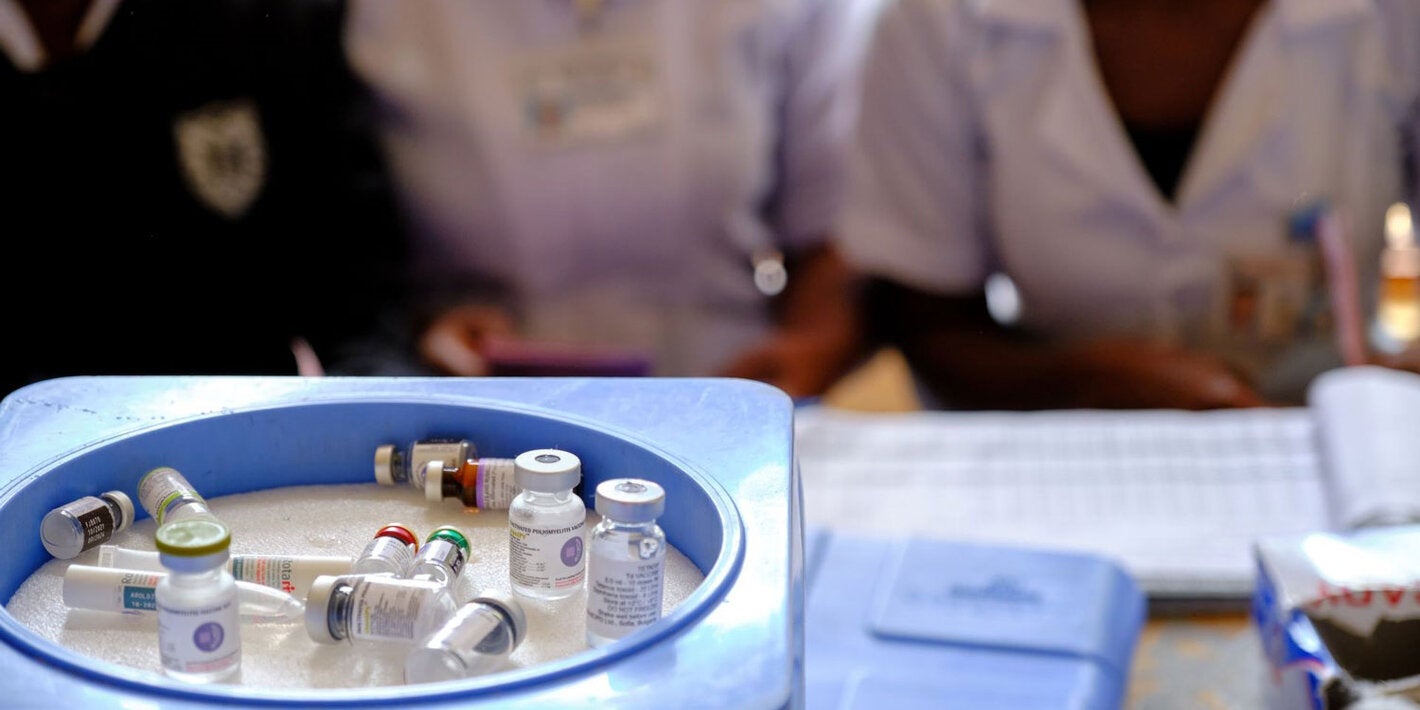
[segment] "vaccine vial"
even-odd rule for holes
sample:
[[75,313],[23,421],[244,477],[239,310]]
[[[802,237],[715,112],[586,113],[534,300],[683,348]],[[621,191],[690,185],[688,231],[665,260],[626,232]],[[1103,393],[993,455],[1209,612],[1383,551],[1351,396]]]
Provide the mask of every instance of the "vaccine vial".
[[455,470],[474,453],[474,446],[466,439],[446,438],[426,438],[415,441],[404,451],[393,445],[383,445],[376,448],[374,459],[374,471],[376,482],[383,486],[411,486],[427,495],[424,474],[427,464],[432,461],[440,461],[444,467]]
[[455,527],[446,525],[433,529],[414,559],[408,576],[412,579],[433,581],[446,587],[452,587],[465,565],[470,550],[467,538]]
[[465,459],[458,467],[445,466],[443,461],[426,463],[424,476],[426,499],[434,502],[450,499],[458,500],[468,509],[479,509],[507,510],[519,490],[515,480],[515,459],[482,457]]
[[1385,247],[1382,252],[1380,264],[1380,287],[1372,340],[1377,349],[1390,354],[1399,353],[1413,346],[1420,338],[1420,245],[1416,241],[1414,225],[1409,207],[1401,201],[1390,206],[1385,214]]
[[168,522],[190,517],[212,516],[205,500],[178,470],[165,466],[150,470],[139,480],[138,491],[140,503],[159,526]]
[[500,669],[526,636],[527,618],[522,606],[511,594],[497,590],[487,590],[459,608],[453,616],[431,635],[414,647],[406,657],[404,679],[407,684],[436,682],[471,677]]
[[408,527],[398,524],[390,524],[378,530],[354,563],[350,571],[354,574],[379,574],[401,577],[407,576],[413,562],[418,545],[418,539]]
[[576,593],[583,583],[585,569],[584,532],[586,513],[584,502],[572,492],[581,479],[581,460],[572,453],[555,449],[538,449],[522,453],[515,460],[516,479],[521,491],[509,508],[510,584],[514,592],[528,597],[547,600],[563,599]]
[[[256,554],[231,554],[225,566],[238,583],[248,582],[265,586],[304,598],[312,581],[318,576],[350,573],[355,559],[348,556],[281,555]],[[99,547],[98,566],[137,570],[160,571],[164,569],[157,552],[131,549],[105,543]]]
[[305,621],[308,634],[318,643],[413,643],[436,631],[458,608],[449,588],[432,581],[407,579],[385,576],[322,576],[314,582],[306,601]]
[[171,677],[197,683],[223,682],[235,679],[240,672],[241,656],[238,591],[235,580],[225,568],[229,555],[230,534],[226,526],[214,518],[199,517],[171,521],[160,526],[154,537],[166,575],[156,586],[154,595],[158,616],[158,643],[163,671]]
[[[62,586],[62,603],[71,608],[114,613],[139,614],[156,612],[156,586],[168,573],[157,571],[71,564],[65,571]],[[260,584],[236,580],[240,621],[251,623],[299,623],[304,617],[304,604],[289,593]]]
[[605,481],[598,485],[595,494],[595,509],[602,518],[590,535],[587,587],[586,636],[589,645],[595,647],[605,645],[656,622],[661,617],[666,544],[665,535],[656,522],[665,509],[665,495],[661,486],[649,480],[622,478]]
[[49,511],[41,521],[40,535],[42,544],[51,555],[60,559],[71,559],[83,552],[105,542],[130,525],[134,516],[134,507],[131,499],[123,491],[113,490],[94,496],[85,496]]

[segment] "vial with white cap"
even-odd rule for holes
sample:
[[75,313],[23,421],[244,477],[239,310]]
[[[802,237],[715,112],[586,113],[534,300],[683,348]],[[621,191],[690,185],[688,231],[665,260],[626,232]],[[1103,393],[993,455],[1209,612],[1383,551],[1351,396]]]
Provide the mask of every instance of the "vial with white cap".
[[398,524],[390,524],[378,530],[349,570],[354,574],[382,574],[397,577],[403,577],[407,575],[412,565],[418,545],[417,537],[408,527]]
[[107,541],[130,525],[134,516],[134,507],[130,498],[122,491],[114,490],[102,493],[97,496],[85,496],[49,511],[41,521],[40,535],[42,544],[49,553],[58,559],[71,559],[83,552]]
[[449,588],[432,581],[406,579],[380,575],[321,576],[313,584],[307,597],[305,622],[308,636],[322,644],[379,642],[384,643],[414,643],[433,633],[457,611],[457,604]]
[[423,546],[413,560],[408,576],[412,579],[433,581],[450,588],[455,582],[465,566],[470,550],[467,538],[455,526],[445,525],[436,528],[430,533]]
[[441,468],[457,471],[474,451],[473,445],[466,439],[442,437],[431,437],[415,441],[404,451],[393,445],[383,445],[376,448],[374,459],[374,474],[377,483],[383,486],[410,486],[427,494],[425,470],[431,461],[441,461]]
[[662,607],[666,538],[656,520],[664,512],[665,496],[663,488],[655,482],[640,479],[621,478],[604,481],[596,487],[595,508],[602,518],[590,535],[587,585],[586,636],[589,646],[603,646],[660,620]]
[[514,592],[528,597],[547,600],[563,599],[576,593],[583,583],[585,570],[584,535],[586,512],[584,502],[572,492],[581,479],[581,463],[579,458],[570,452],[554,449],[537,449],[520,454],[515,460],[517,482],[522,490],[509,507],[510,585]]
[[527,618],[523,608],[513,595],[499,590],[486,590],[459,608],[456,613],[437,630],[410,651],[406,658],[404,676],[405,683],[426,683],[466,678],[498,670],[526,636]]
[[241,653],[238,592],[234,577],[224,568],[229,556],[230,534],[227,527],[215,518],[200,517],[173,521],[160,526],[154,536],[161,562],[168,572],[155,589],[155,602],[158,614],[158,643],[163,670],[168,676],[192,682],[205,683],[233,680],[240,673]]

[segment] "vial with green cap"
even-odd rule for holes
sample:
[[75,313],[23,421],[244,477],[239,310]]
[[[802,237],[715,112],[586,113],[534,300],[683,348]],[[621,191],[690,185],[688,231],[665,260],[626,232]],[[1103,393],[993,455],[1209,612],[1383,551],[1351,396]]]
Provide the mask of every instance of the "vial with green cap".
[[185,518],[211,516],[206,500],[201,496],[183,474],[171,467],[162,466],[149,471],[139,480],[138,491],[140,503],[158,525]]
[[224,565],[229,558],[230,534],[226,526],[213,517],[179,519],[160,525],[154,537],[161,563],[168,572],[155,588],[155,602],[158,614],[158,637],[161,662],[164,672],[171,677],[197,683],[223,682],[235,679],[240,672],[241,654],[238,590],[234,578]]
[[576,593],[582,585],[585,569],[584,543],[585,505],[572,491],[581,479],[581,460],[570,452],[554,449],[537,449],[520,454],[515,460],[515,475],[521,491],[509,507],[510,585],[515,594],[546,600],[564,599]]
[[427,683],[471,677],[498,670],[526,636],[527,617],[520,603],[511,594],[498,590],[486,590],[462,606],[436,631],[411,650],[406,657],[404,675],[405,683]]
[[586,636],[589,646],[600,647],[655,622],[661,618],[666,539],[656,520],[664,512],[665,496],[663,488],[653,481],[620,477],[599,483],[595,493],[595,509],[603,517],[590,534],[587,586]]
[[383,574],[398,577],[405,577],[411,568],[418,545],[417,537],[408,527],[397,524],[390,524],[378,530],[351,567],[351,572],[355,574]]
[[323,576],[316,579],[306,599],[305,623],[308,635],[316,642],[325,644],[378,642],[412,644],[437,630],[457,610],[457,604],[449,588],[432,581],[407,579],[381,575],[350,575],[346,576]]
[[465,565],[470,549],[467,537],[454,526],[446,525],[435,528],[429,535],[415,557],[410,569],[409,578],[417,580],[430,580],[447,587],[454,584]]

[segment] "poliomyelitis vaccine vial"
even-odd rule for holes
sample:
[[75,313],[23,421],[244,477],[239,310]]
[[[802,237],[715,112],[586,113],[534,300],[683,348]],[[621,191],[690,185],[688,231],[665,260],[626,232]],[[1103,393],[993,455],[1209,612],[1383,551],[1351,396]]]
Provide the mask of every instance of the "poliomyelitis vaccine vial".
[[470,549],[466,536],[453,526],[444,525],[432,531],[415,557],[408,576],[412,579],[434,581],[446,587],[452,587],[465,566]]
[[[346,574],[351,572],[354,559],[346,556],[282,555],[256,554],[231,554],[225,566],[238,583],[247,582],[258,584],[304,598],[312,581],[318,576]],[[164,569],[156,552],[124,548],[106,543],[99,547],[98,566],[139,570],[160,571]]]
[[522,642],[527,633],[527,617],[520,603],[511,594],[497,590],[487,590],[459,608],[454,615],[437,630],[411,650],[406,659],[404,677],[406,684],[427,683],[471,677],[498,670],[505,664],[508,657]]
[[138,487],[139,502],[160,527],[167,522],[190,517],[210,516],[211,512],[206,501],[178,470],[165,466],[150,470],[141,478]]
[[214,518],[199,517],[172,521],[159,526],[155,536],[161,562],[169,572],[155,587],[155,602],[158,614],[158,636],[160,656],[164,672],[173,678],[200,683],[229,681],[238,676],[241,662],[241,644],[237,584],[225,567],[229,556],[230,534],[226,526]]
[[522,490],[509,507],[510,584],[514,592],[528,597],[547,600],[563,599],[576,593],[583,583],[585,570],[584,530],[586,518],[585,504],[572,490],[581,481],[581,463],[579,458],[570,452],[554,449],[537,449],[520,454],[515,460],[517,482]]
[[656,521],[664,511],[665,495],[661,485],[648,480],[621,478],[604,481],[596,487],[595,509],[603,517],[591,533],[587,580],[586,631],[587,643],[594,647],[602,646],[656,622],[661,617],[666,545],[666,537]]
[[71,559],[83,552],[105,542],[130,525],[134,517],[134,507],[131,499],[120,490],[106,491],[98,496],[85,496],[49,511],[41,521],[40,535],[42,544],[51,555],[60,559]]
[[306,601],[306,629],[312,640],[325,644],[366,642],[413,643],[431,634],[455,613],[457,605],[449,588],[432,581],[405,579],[387,576],[351,576],[320,577],[314,582]]
[[418,538],[408,527],[398,524],[390,524],[378,530],[354,563],[350,571],[355,574],[382,574],[397,577],[406,577],[412,565],[418,545]]
[[384,486],[395,486],[408,485],[425,492],[425,468],[430,461],[441,461],[443,466],[455,470],[474,453],[474,448],[468,440],[464,439],[430,437],[415,441],[404,451],[392,445],[383,445],[376,448],[374,460],[374,472],[377,483]]
[[[168,573],[148,570],[93,566],[72,564],[65,571],[62,587],[62,598],[65,605],[75,609],[132,614],[156,612],[156,587]],[[251,623],[271,623],[300,622],[304,616],[304,604],[289,593],[257,583],[236,580],[240,621]]]

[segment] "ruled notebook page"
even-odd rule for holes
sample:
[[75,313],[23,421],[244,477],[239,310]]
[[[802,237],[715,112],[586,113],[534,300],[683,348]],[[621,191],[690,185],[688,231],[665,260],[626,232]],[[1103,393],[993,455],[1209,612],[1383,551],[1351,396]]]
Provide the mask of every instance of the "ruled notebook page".
[[803,480],[806,524],[852,533],[994,542],[1097,552],[1118,559],[1155,597],[1222,596],[1245,598],[1251,591],[1255,572],[1251,544],[1259,536],[1330,529],[1312,420],[1305,408],[1233,410],[1212,412],[1116,411],[858,413],[815,407],[796,411],[797,456]]

